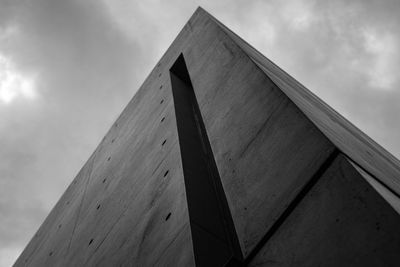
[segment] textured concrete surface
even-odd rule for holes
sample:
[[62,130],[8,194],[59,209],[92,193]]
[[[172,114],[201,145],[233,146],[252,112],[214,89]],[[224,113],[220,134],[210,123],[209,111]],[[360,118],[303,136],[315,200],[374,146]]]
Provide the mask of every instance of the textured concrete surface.
[[[203,68],[193,69],[189,68],[194,87],[220,173],[244,256],[248,255],[274,221],[279,216],[301,188],[330,154],[334,147],[299,110],[255,65],[227,36],[221,34],[213,49],[209,49],[200,56],[204,62]],[[192,59],[189,54],[187,62],[190,67],[197,59]]]
[[213,19],[251,59],[301,110],[318,128],[327,137],[347,156],[359,165],[365,170],[373,175],[376,180],[392,191],[399,197],[400,195],[400,161],[384,149],[325,103],[292,77],[252,47],[246,42],[214,18]]
[[[212,222],[214,212],[189,212],[186,180],[190,174],[182,163],[182,141],[178,135],[174,98],[172,92],[170,69],[181,53],[185,60],[199,109],[223,190],[217,190],[220,199],[225,198],[233,224],[232,228],[245,264],[256,266],[274,262],[280,266],[316,266],[322,262],[334,265],[367,263],[361,257],[366,257],[371,265],[398,265],[400,257],[393,252],[400,242],[398,233],[399,215],[392,207],[398,201],[400,169],[398,161],[295,81],[209,15],[203,9],[198,9],[153,70],[56,205],[17,261],[16,266],[200,266],[196,247],[205,242],[205,234],[193,239],[193,217],[203,213],[210,218],[195,218],[200,225]],[[214,237],[224,240],[223,231],[218,230]],[[352,246],[346,237],[351,237],[360,244]],[[208,235],[215,230],[211,228],[206,229]]]
[[400,222],[400,217],[363,178],[354,168],[344,156],[340,155],[332,164],[262,249],[249,266],[395,266],[399,264],[400,232],[392,230],[398,229]]

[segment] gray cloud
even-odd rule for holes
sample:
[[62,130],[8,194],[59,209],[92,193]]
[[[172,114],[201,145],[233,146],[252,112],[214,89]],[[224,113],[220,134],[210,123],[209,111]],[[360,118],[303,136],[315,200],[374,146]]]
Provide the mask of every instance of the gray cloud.
[[239,22],[230,16],[226,18],[227,24],[257,48],[344,115],[396,156],[400,157],[400,141],[396,137],[400,131],[400,125],[397,115],[400,111],[398,104],[400,99],[399,84],[400,59],[399,48],[400,36],[398,32],[400,4],[396,1],[284,1],[256,1],[239,15]]
[[142,51],[134,39],[127,38],[113,22],[106,8],[95,1],[67,1],[42,0],[38,1],[0,2],[0,8],[6,15],[0,14],[0,53],[9,59],[22,74],[36,75],[36,98],[32,100],[18,98],[8,104],[0,103],[0,184],[0,257],[6,257],[10,250],[21,251],[69,183],[91,153],[121,109],[131,98],[136,88],[131,85],[137,83],[144,59]]
[[399,102],[400,98],[398,72],[400,68],[399,41],[399,1],[244,1],[165,1],[157,0],[141,1],[105,0],[101,1],[55,0],[0,0],[0,55],[8,58],[23,75],[36,77],[36,99],[18,97],[8,104],[0,103],[0,222],[0,266],[6,266],[13,262],[108,129],[198,5],[202,6],[334,107],[395,155],[400,156],[400,124],[397,116],[400,112]]

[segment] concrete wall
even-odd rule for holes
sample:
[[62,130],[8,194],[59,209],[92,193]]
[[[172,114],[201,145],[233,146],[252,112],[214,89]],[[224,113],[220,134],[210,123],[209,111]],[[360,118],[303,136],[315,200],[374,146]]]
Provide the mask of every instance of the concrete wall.
[[[193,247],[191,220],[188,208],[183,167],[169,70],[181,53],[183,54],[233,222],[242,264],[258,265],[301,266],[365,263],[362,258],[363,253],[374,253],[365,258],[372,264],[395,265],[400,259],[393,251],[400,242],[400,236],[394,233],[399,222],[398,215],[357,172],[338,151],[336,147],[244,51],[218,23],[202,10],[198,9],[170,47],[56,205],[17,261],[16,266],[188,266],[199,265]],[[346,238],[360,242],[359,246],[352,246]]]
[[291,213],[248,266],[395,266],[399,264],[400,232],[396,230],[400,224],[400,217],[354,168],[346,157],[340,154],[330,165],[321,177]]

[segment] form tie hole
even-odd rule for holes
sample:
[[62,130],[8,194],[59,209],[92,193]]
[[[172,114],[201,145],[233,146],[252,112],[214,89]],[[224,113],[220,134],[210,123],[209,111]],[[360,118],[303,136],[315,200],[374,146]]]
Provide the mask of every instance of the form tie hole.
[[108,157],[107,161],[110,161],[111,157]]
[[162,85],[159,87],[160,91],[163,87],[163,85]]
[[165,146],[163,145],[167,142],[166,141],[165,139],[162,143],[162,146]]
[[165,219],[166,222],[170,217],[171,215],[171,213],[168,213],[168,214]]
[[114,143],[115,139],[112,139],[111,143]]
[[102,182],[103,183],[107,182],[106,181],[106,178],[104,178]]
[[164,174],[164,178],[165,177],[168,175],[169,171],[168,169]]
[[93,243],[93,239],[92,238],[89,242],[89,246]]
[[162,123],[165,119],[165,118],[164,116],[161,120]]
[[101,205],[99,204],[96,209],[99,210],[99,209]]
[[160,102],[161,105],[164,101],[163,98]]
[[49,256],[52,256],[53,254],[53,252],[51,252],[50,251]]

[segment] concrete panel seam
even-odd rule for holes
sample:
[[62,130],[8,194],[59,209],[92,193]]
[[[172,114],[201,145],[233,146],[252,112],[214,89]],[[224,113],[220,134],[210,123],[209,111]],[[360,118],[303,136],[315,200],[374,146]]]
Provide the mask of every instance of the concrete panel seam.
[[263,247],[279,228],[293,211],[305,197],[322,176],[326,172],[329,167],[340,154],[342,152],[336,147],[325,161],[318,169],[310,179],[301,189],[294,199],[290,203],[287,207],[283,212],[273,224],[263,237],[249,254],[245,261],[245,266],[247,266]]

